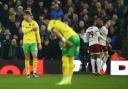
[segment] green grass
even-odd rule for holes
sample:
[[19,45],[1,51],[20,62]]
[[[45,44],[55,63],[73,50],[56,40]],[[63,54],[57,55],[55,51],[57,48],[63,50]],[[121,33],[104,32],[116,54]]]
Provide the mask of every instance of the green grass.
[[60,80],[62,76],[60,75],[43,75],[38,78],[34,78],[26,79],[25,76],[21,75],[20,76],[16,75],[0,75],[0,89],[128,89],[128,76],[111,76],[107,75],[103,76],[96,76],[87,74],[83,75],[85,74],[75,74],[73,78],[72,85],[68,86],[57,86],[54,84],[60,81],[58,80]]

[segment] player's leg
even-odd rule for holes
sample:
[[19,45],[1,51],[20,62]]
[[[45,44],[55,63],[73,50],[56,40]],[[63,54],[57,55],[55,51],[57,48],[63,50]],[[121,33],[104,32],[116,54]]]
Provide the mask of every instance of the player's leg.
[[101,69],[101,61],[102,57],[101,59],[102,55],[102,52],[101,45],[97,44],[96,43],[93,47],[94,52],[93,50],[95,57],[96,61],[97,69],[98,74],[102,74],[100,73]]
[[73,69],[75,65],[74,64],[74,57],[70,57],[69,62],[69,74],[68,79],[68,83],[71,84],[72,77],[73,75]]
[[27,78],[30,78],[30,58],[27,54],[25,57],[25,63],[26,75]]
[[[69,78],[68,80],[69,76],[69,70],[70,72],[69,68],[69,64],[70,56],[72,56],[73,55],[74,57],[74,47],[73,49],[71,48],[75,46],[74,45],[70,46],[69,46],[65,44],[64,43],[63,51],[62,64],[63,62],[62,66],[63,76],[63,80],[57,84],[60,85],[67,85],[68,83]],[[71,38],[67,40],[71,41],[69,42],[72,42],[72,38]]]
[[31,44],[31,51],[33,59],[33,77],[40,77],[38,76],[36,70],[37,72],[37,67],[38,61],[37,56],[38,50],[37,45],[38,44],[35,43]]
[[91,54],[91,59],[90,57],[91,62],[92,72],[94,74],[96,74],[95,66],[96,60],[93,54]]
[[74,57],[79,55],[80,41],[80,39],[78,35],[74,36],[73,37],[73,38],[69,40],[69,41],[73,43],[74,44],[70,47],[69,51],[70,53],[69,66],[69,79],[68,80],[70,85],[71,83],[72,78],[73,74],[74,62]]
[[62,57],[62,61],[63,65],[62,63],[63,71],[63,80],[66,80],[68,78],[69,74],[69,57],[68,56],[64,56]]
[[103,53],[101,66],[101,73],[104,74],[105,74],[106,70],[105,68],[104,70],[104,65],[105,65],[108,59],[109,55],[108,54],[108,50],[106,46],[102,46]]
[[30,53],[29,44],[23,44],[23,49],[25,56],[25,63],[26,75],[27,78],[30,78]]
[[102,70],[101,70],[103,75],[104,73],[105,75],[106,69],[104,71],[103,68],[107,61],[109,57],[108,52],[104,52],[104,56],[103,57],[101,66]]
[[92,46],[89,46],[89,49],[91,57],[90,56],[91,63],[92,73],[95,74],[96,74],[95,66],[96,60],[94,52],[95,52],[95,48],[93,44]]
[[101,74],[100,70],[101,72],[101,55],[99,54],[96,55],[96,60],[97,70],[98,74]]
[[104,63],[105,65],[107,61],[109,56],[107,51],[105,54],[104,52],[103,62],[102,66],[104,66]]
[[64,55],[62,57],[62,67],[63,79],[56,85],[67,85],[68,81],[69,73],[69,57]]

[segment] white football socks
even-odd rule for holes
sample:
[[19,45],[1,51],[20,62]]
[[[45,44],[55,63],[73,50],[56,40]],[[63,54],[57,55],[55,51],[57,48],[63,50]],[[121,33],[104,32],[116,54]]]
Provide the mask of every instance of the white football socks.
[[99,58],[98,57],[96,61],[97,67],[97,72],[100,73],[101,69],[101,59]]
[[108,59],[109,55],[104,55],[103,59],[101,60],[103,60],[102,65],[102,70],[103,68],[103,67],[106,63]]
[[91,59],[91,63],[92,69],[92,73],[95,73],[95,59]]

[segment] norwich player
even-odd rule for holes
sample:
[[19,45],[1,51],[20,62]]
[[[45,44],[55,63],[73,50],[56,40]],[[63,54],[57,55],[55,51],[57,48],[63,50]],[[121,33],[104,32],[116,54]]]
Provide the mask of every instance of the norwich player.
[[24,10],[24,21],[23,19],[22,24],[23,40],[23,48],[25,56],[25,62],[26,74],[27,72],[26,77],[29,78],[30,78],[30,53],[32,54],[33,60],[33,77],[38,77],[37,72],[36,74],[37,64],[37,56],[38,48],[41,49],[42,49],[40,38],[39,29],[37,22],[32,19],[32,15],[30,11],[26,10],[25,12]]
[[64,44],[63,50],[62,63],[63,77],[62,81],[59,82],[58,85],[67,85],[71,84],[72,74],[73,76],[74,61],[74,57],[77,55],[79,55],[79,49],[80,41],[79,37],[75,31],[73,31],[73,29],[66,24],[62,22],[59,20],[49,20],[47,21],[48,25],[48,30],[52,32],[54,34],[59,38],[61,39]]

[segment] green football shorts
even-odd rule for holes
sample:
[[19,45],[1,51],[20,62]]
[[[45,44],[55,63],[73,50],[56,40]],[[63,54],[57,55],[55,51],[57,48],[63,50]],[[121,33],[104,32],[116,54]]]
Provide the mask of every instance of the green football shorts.
[[38,52],[37,44],[36,43],[32,43],[28,44],[30,43],[26,43],[24,44],[23,45],[23,50],[25,55],[29,55],[29,54],[34,52]]
[[66,44],[63,48],[63,56],[75,56],[79,55],[80,41],[80,39],[78,35],[75,35],[71,37],[67,40],[69,41],[74,45],[70,46],[66,46]]

